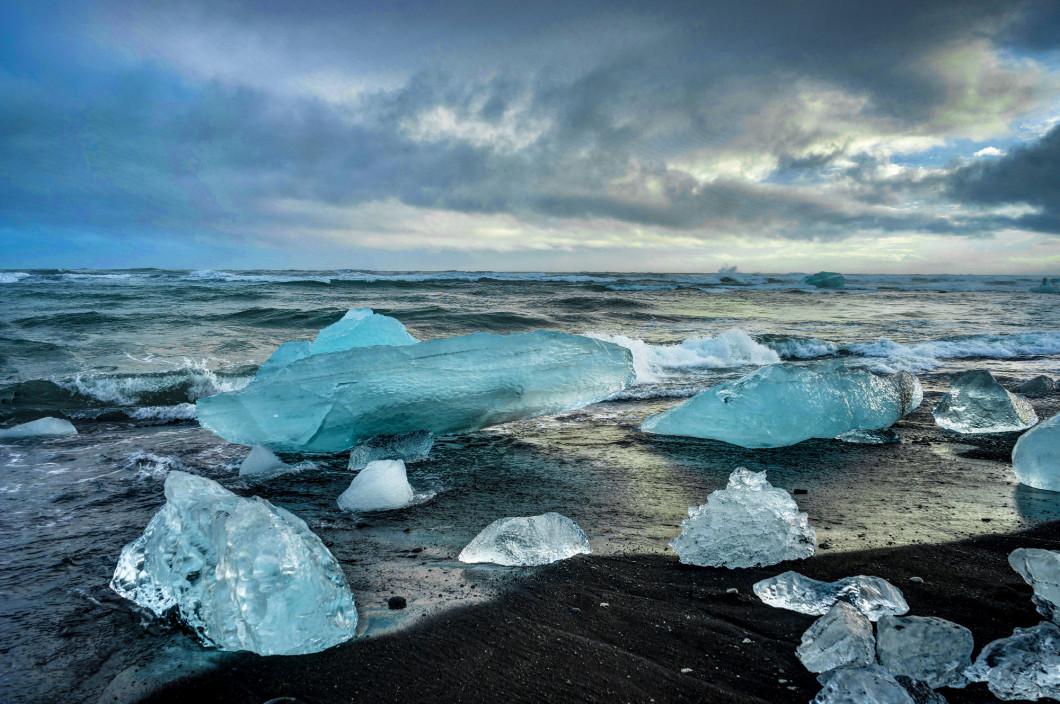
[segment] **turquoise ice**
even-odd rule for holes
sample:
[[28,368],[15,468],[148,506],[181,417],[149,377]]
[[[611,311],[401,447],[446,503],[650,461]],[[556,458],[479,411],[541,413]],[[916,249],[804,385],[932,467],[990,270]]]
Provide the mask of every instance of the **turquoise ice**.
[[481,333],[400,346],[372,346],[314,355],[291,362],[239,390],[198,400],[196,414],[201,425],[229,441],[246,445],[264,445],[274,450],[331,452],[346,450],[374,436],[403,434],[422,429],[438,434],[468,432],[506,421],[568,411],[598,402],[628,387],[635,378],[630,351],[612,343],[559,332],[540,331],[509,335]]
[[841,360],[806,366],[770,365],[736,380],[708,389],[676,407],[647,418],[640,428],[646,432],[713,439],[748,448],[767,448],[788,446],[811,438],[834,438],[852,430],[877,430],[887,428],[917,407],[923,395],[919,381],[906,371],[887,377],[849,368]]
[[814,274],[805,276],[800,280],[800,284],[809,285],[819,288],[842,288],[845,284],[845,279],[840,273],[834,272],[822,271]]
[[321,330],[314,341],[296,341],[284,343],[262,364],[257,373],[257,378],[262,378],[294,361],[313,355],[378,345],[395,346],[416,344],[418,340],[409,334],[402,323],[392,317],[376,314],[370,308],[350,309],[339,321]]
[[77,430],[68,420],[51,417],[47,417],[8,428],[0,429],[0,440],[42,436],[53,436],[78,435]]
[[313,654],[353,637],[357,621],[353,598],[343,572],[329,551],[300,518],[260,498],[241,498],[207,478],[172,470],[165,482],[166,503],[151,521],[140,538],[124,547],[110,585],[117,593],[159,616],[173,609],[208,644],[223,650],[247,650],[263,655]]

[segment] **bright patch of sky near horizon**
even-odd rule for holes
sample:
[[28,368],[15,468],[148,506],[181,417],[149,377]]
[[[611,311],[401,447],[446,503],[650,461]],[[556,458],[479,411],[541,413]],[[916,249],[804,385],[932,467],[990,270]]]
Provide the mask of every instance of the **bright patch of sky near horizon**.
[[1052,2],[910,2],[878,6],[817,0],[738,7],[731,3],[458,3],[195,2],[16,2],[0,9],[0,231],[5,267],[347,267],[388,269],[609,270],[712,271],[731,263],[747,271],[837,270],[853,272],[1054,273],[1060,268],[1060,9]]

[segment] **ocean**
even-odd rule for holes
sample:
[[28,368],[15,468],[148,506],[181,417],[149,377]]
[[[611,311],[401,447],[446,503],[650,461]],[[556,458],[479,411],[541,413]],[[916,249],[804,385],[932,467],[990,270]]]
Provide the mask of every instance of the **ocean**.
[[[476,533],[496,518],[556,511],[573,518],[588,534],[595,554],[663,554],[690,506],[704,502],[737,465],[767,471],[774,485],[808,490],[797,498],[829,550],[954,540],[988,531],[1005,532],[1059,517],[1057,498],[1016,485],[1010,469],[982,459],[932,425],[929,411],[953,372],[984,367],[1009,387],[1039,374],[1060,375],[1060,296],[1031,292],[1040,279],[1016,276],[850,276],[841,291],[801,286],[801,274],[699,274],[298,271],[181,271],[145,270],[33,270],[0,272],[0,428],[50,415],[70,419],[80,432],[76,437],[2,441],[0,453],[0,687],[5,702],[135,701],[137,694],[190,672],[223,665],[227,654],[203,649],[176,623],[153,619],[107,587],[121,548],[137,537],[163,502],[164,476],[173,469],[205,475],[239,494],[261,496],[305,519],[342,564],[357,600],[360,637],[373,637],[457,606],[487,599],[519,578],[519,569],[461,565],[454,556]],[[195,400],[244,386],[279,343],[311,337],[353,307],[397,317],[420,340],[484,331],[503,334],[545,329],[591,335],[632,349],[638,384],[604,403],[559,416],[514,422],[461,436],[439,438],[429,459],[409,465],[409,480],[423,500],[404,510],[353,517],[334,503],[351,478],[344,454],[311,456],[317,469],[253,484],[236,476],[247,448],[230,444],[197,426]],[[896,426],[904,442],[880,448],[817,440],[778,450],[749,451],[715,442],[645,435],[637,430],[641,420],[719,382],[776,362],[795,364],[836,357],[879,373],[909,370],[921,378],[928,397],[917,417]],[[914,473],[919,452],[945,457],[944,469],[921,479]],[[393,594],[407,597],[410,608],[395,613],[385,603]]]

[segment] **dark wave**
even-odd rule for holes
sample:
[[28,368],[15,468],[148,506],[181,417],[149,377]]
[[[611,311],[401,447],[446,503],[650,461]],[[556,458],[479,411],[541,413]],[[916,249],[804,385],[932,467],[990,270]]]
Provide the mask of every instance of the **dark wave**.
[[337,321],[345,314],[346,310],[333,308],[316,310],[304,310],[263,307],[256,307],[235,312],[205,316],[205,320],[220,322],[236,323],[271,328],[313,328],[320,329]]
[[112,329],[118,327],[128,327],[128,321],[125,317],[112,315],[93,311],[70,312],[33,316],[16,319],[14,323],[24,328],[47,327],[59,327],[74,329],[101,326],[105,325]]

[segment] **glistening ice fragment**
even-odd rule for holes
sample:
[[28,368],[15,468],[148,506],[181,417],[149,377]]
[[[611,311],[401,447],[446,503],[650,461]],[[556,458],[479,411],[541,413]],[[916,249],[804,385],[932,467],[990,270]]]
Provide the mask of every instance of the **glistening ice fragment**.
[[1011,636],[994,641],[985,646],[973,665],[965,673],[972,682],[985,682],[992,693],[1000,699],[1037,701],[1042,698],[1060,699],[1060,627],[1050,622],[1043,622],[1032,628],[1016,628]]
[[855,576],[829,583],[811,579],[792,570],[754,584],[753,591],[767,605],[813,615],[825,614],[836,602],[842,601],[850,604],[874,622],[884,615],[903,615],[910,609],[900,590],[882,578],[870,576]]
[[735,568],[772,565],[785,560],[803,559],[812,555],[816,547],[816,535],[807,518],[787,492],[769,485],[765,472],[754,472],[738,467],[730,476],[727,488],[709,494],[706,504],[689,508],[689,517],[682,522],[681,531],[670,543],[682,563],[703,566],[715,566]]
[[951,389],[932,409],[937,424],[942,428],[963,434],[996,433],[1024,430],[1034,425],[1038,419],[1033,407],[1023,396],[1009,392],[997,382],[989,372],[984,370],[975,370],[954,374],[950,379]]
[[353,512],[400,509],[411,504],[415,494],[408,480],[404,463],[400,460],[381,460],[368,463],[354,478],[349,486],[339,497],[337,503],[342,510]]
[[782,447],[812,438],[834,438],[853,430],[878,430],[887,428],[916,407],[922,398],[920,382],[906,371],[887,377],[849,368],[840,360],[805,366],[770,365],[732,382],[724,383],[700,393],[679,406],[647,418],[640,428],[646,432],[713,439],[748,448]]
[[115,592],[160,616],[172,609],[208,644],[224,650],[247,650],[263,655],[316,653],[353,637],[357,621],[353,598],[343,572],[329,551],[300,518],[260,498],[240,498],[209,479],[171,470],[165,482],[166,503],[153,518],[141,537],[124,548],[110,584]]
[[261,444],[276,450],[333,452],[348,449],[372,437],[424,430],[439,434],[467,432],[506,421],[573,410],[604,399],[632,384],[634,376],[631,352],[617,345],[567,333],[541,331],[507,336],[481,333],[401,346],[373,346],[311,356],[292,362],[239,390],[198,400],[196,414],[201,425],[231,442],[249,445]]
[[1013,450],[1012,457],[1013,468],[1020,483],[1038,489],[1060,492],[1060,414],[1057,414],[1021,435]]
[[474,538],[460,553],[458,559],[466,563],[492,563],[509,566],[530,566],[547,564],[579,554],[590,554],[591,550],[587,536],[574,521],[557,513],[551,512],[536,516],[503,518],[492,523]]
[[78,435],[77,430],[68,420],[51,417],[47,417],[0,430],[0,439],[11,439],[41,436],[55,436]]

